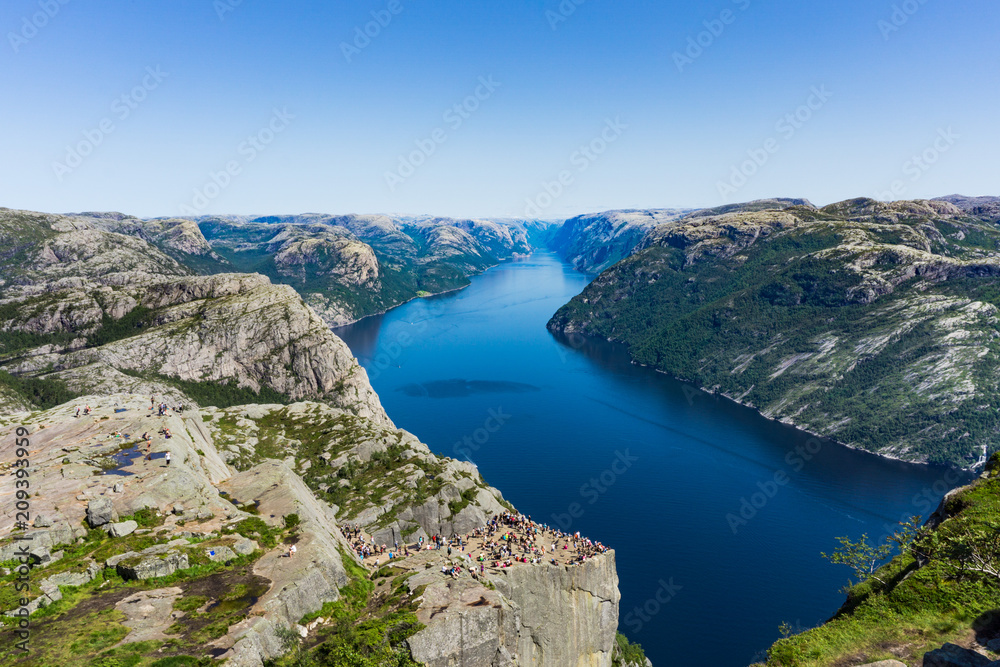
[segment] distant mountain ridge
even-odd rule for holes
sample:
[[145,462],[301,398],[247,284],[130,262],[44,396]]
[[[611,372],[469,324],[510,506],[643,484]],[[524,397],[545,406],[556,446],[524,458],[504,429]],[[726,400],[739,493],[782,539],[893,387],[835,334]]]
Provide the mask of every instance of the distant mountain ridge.
[[419,296],[449,291],[469,285],[469,278],[511,257],[532,252],[532,238],[540,229],[534,221],[475,219],[461,220],[431,216],[339,215],[312,213],[293,215],[242,216],[235,215],[203,216],[192,219],[170,218],[141,219],[116,212],[72,214],[77,218],[90,220],[95,227],[140,238],[199,273],[250,272],[265,274],[274,282],[293,286],[332,328],[384,311]]

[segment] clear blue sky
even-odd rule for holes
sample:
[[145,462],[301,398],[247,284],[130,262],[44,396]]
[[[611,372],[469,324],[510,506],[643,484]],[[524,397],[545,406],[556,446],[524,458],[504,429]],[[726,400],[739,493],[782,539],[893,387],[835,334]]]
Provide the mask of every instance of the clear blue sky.
[[[710,2],[575,0],[516,0],[494,3],[447,0],[377,0],[279,3],[257,0],[7,0],[0,6],[0,117],[0,205],[46,211],[117,210],[144,216],[208,213],[376,212],[449,215],[562,217],[609,208],[701,206],[773,196],[807,197],[819,205],[859,195],[912,198],[951,194],[1000,194],[998,174],[1000,86],[1000,5],[994,0],[843,0],[827,3],[750,0],[714,0]],[[372,11],[388,25],[369,24],[370,43],[354,39],[373,19]],[[706,46],[686,53],[691,39]],[[778,122],[796,111],[802,120]]]

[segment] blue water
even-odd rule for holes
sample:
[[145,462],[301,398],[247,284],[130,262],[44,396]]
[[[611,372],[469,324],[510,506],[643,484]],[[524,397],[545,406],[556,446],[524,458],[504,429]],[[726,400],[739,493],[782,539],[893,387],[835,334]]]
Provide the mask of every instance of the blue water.
[[522,511],[537,520],[579,531],[616,549],[622,596],[620,630],[642,645],[656,666],[738,667],[764,658],[761,652],[777,639],[781,622],[803,631],[828,619],[838,609],[850,571],[822,560],[819,553],[835,549],[835,536],[882,536],[902,518],[930,513],[946,491],[970,479],[944,470],[898,463],[820,441],[648,369],[631,365],[623,347],[586,339],[559,340],[544,328],[551,315],[585,287],[589,280],[546,252],[490,270],[462,292],[411,302],[393,311],[338,330],[368,372],[391,418],[442,455],[473,460],[486,480]]

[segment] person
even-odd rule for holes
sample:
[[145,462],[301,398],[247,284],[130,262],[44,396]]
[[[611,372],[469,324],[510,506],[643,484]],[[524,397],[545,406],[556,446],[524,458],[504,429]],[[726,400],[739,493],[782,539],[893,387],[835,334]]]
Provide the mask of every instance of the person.
[[296,545],[292,544],[289,548],[289,558],[293,557],[297,551]]
[[76,409],[75,417],[77,417],[77,419],[80,415],[81,409],[82,408],[78,407]]
[[166,465],[169,466],[171,458],[171,454],[168,450],[165,455]]
[[146,460],[151,460],[151,440],[147,437],[146,444]]

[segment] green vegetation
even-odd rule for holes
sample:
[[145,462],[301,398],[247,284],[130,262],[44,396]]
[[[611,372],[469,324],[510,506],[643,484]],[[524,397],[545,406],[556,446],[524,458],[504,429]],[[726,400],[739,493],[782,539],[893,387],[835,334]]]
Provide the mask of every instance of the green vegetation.
[[318,627],[318,637],[307,646],[301,645],[297,636],[287,636],[286,645],[289,653],[279,660],[271,662],[267,667],[417,667],[403,642],[422,628],[414,613],[419,605],[412,600],[420,595],[418,591],[411,595],[405,580],[409,575],[375,576],[376,581],[369,580],[367,572],[358,565],[350,555],[342,552],[342,558],[350,579],[349,584],[341,589],[342,598],[326,605],[319,611],[301,619],[300,623],[308,623],[319,617],[326,619],[328,624]]
[[639,644],[630,643],[628,638],[619,632],[616,636],[616,648],[613,658],[613,667],[645,667],[647,659],[643,650]]
[[[285,529],[268,527],[257,517],[238,523],[223,536],[180,548],[188,554],[190,567],[167,577],[142,581],[124,581],[112,567],[101,570],[94,580],[81,586],[62,588],[63,599],[39,610],[32,617],[32,654],[24,656],[10,652],[0,655],[0,667],[43,665],[153,667],[175,666],[205,667],[213,663],[204,657],[204,644],[226,633],[230,626],[246,618],[252,605],[269,589],[269,581],[253,573],[253,565],[260,552],[224,563],[212,562],[206,555],[207,548],[232,543],[231,534],[240,534],[263,543],[276,543],[287,536]],[[114,608],[117,603],[131,594],[166,587],[179,587],[183,592],[173,603],[174,609],[183,613],[169,629],[170,640],[127,644],[114,648],[128,633],[123,614]],[[154,532],[111,539],[101,529],[92,529],[82,543],[62,546],[63,558],[35,574],[36,579],[67,572],[82,572],[93,562],[102,563],[112,556],[166,542],[170,537]],[[18,574],[12,573],[0,579],[0,611],[12,609],[19,603],[12,586]],[[154,528],[163,522],[151,510],[143,510],[121,520],[133,519],[147,527]],[[0,639],[12,646],[16,623],[10,619],[0,616]]]
[[70,401],[79,396],[80,394],[71,390],[64,381],[52,378],[40,377],[18,377],[0,369],[0,388],[6,388],[32,405],[42,409],[48,409]]
[[[742,401],[777,417],[788,417],[804,428],[861,448],[965,468],[974,464],[984,450],[997,451],[1000,424],[995,407],[1000,403],[1000,341],[993,336],[992,312],[969,309],[970,299],[1000,308],[1000,277],[995,269],[954,267],[946,280],[919,274],[911,277],[911,247],[923,250],[928,219],[906,220],[894,225],[849,221],[829,213],[793,208],[798,225],[771,229],[765,221],[743,233],[724,226],[708,245],[698,245],[700,231],[657,231],[650,245],[607,271],[551,319],[550,328],[574,330],[627,343],[635,361]],[[975,238],[980,256],[999,258],[1000,228],[972,219],[953,219],[948,223],[965,231],[963,246],[939,243],[941,260],[967,253]],[[955,330],[970,332],[967,338],[947,338]],[[852,262],[865,267],[864,271],[849,268]]]
[[254,404],[288,404],[293,401],[288,395],[278,392],[267,386],[262,386],[258,392],[250,388],[238,386],[234,380],[225,383],[206,381],[190,381],[154,373],[141,373],[124,369],[118,369],[124,374],[145,379],[160,381],[176,388],[202,406],[212,406],[224,409],[235,406]]
[[142,333],[143,329],[151,325],[154,311],[142,306],[138,306],[118,320],[114,320],[105,312],[100,326],[95,332],[87,337],[88,347],[98,347]]
[[[309,467],[301,472],[302,478],[318,497],[340,508],[339,516],[349,518],[371,505],[384,502],[390,494],[397,494],[401,505],[419,505],[440,491],[446,482],[440,477],[445,466],[411,453],[401,444],[402,432],[383,429],[352,415],[327,413],[321,405],[308,412],[294,411],[288,408],[273,411],[261,418],[250,420],[235,411],[225,413],[211,423],[217,446],[221,449],[236,447],[240,453],[228,461],[239,470],[247,470],[265,459],[282,459],[293,455],[301,471],[307,461]],[[383,451],[374,452],[368,462],[349,461],[344,465],[334,468],[328,462],[353,449],[361,442],[381,440],[395,441]],[[469,490],[455,506],[460,510],[474,498],[475,490]],[[386,526],[396,518],[391,510],[380,517],[380,523]],[[257,439],[252,452],[239,447],[251,437]],[[415,477],[414,486],[406,484],[406,477]]]
[[250,517],[241,521],[234,526],[223,531],[223,534],[238,534],[257,541],[259,545],[265,549],[269,549],[276,546],[283,531],[279,529],[270,527],[260,517]]
[[867,540],[855,541],[841,539],[841,552],[862,582],[849,586],[847,601],[835,617],[822,626],[779,641],[770,649],[767,667],[820,667],[895,659],[916,665],[926,651],[936,649],[946,642],[963,642],[975,631],[996,632],[1000,627],[996,612],[1000,607],[1000,479],[995,472],[1000,466],[1000,454],[992,458],[991,475],[950,498],[944,509],[945,518],[942,523],[917,530],[913,522],[889,538],[901,553],[868,576]]

